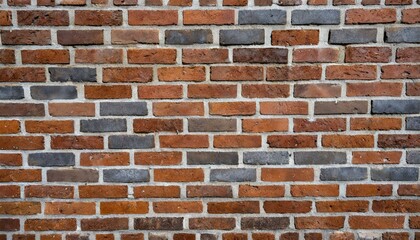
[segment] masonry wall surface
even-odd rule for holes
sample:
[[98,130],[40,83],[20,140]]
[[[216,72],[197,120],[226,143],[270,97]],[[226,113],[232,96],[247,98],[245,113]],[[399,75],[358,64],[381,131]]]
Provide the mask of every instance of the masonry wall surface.
[[419,177],[420,155],[420,1],[410,0],[267,0],[0,0],[0,240],[200,240],[372,239],[420,239],[420,190]]

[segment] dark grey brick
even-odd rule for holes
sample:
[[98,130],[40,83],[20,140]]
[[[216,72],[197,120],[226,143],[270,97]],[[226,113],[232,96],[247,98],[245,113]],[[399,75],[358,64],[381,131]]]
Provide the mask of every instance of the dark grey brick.
[[367,179],[367,168],[355,167],[344,167],[340,168],[327,168],[321,169],[321,173],[320,178],[323,181],[358,181]]
[[295,164],[300,165],[313,165],[322,164],[320,165],[329,164],[344,164],[347,162],[346,157],[346,153],[344,152],[319,151],[318,151],[311,151],[307,152],[295,152],[294,155],[294,160]]
[[219,237],[215,234],[211,234],[205,233],[200,235],[200,240],[217,240],[218,238]]
[[103,170],[103,178],[104,182],[115,182],[122,183],[141,182],[148,182],[150,179],[149,172],[148,170],[132,169],[106,169],[108,170]]
[[176,218],[164,217],[148,217],[146,218],[135,218],[134,221],[134,229],[139,230],[182,230],[183,228],[183,218],[181,217]]
[[208,29],[198,29],[194,30],[166,30],[165,33],[165,43],[168,44],[184,45],[199,44],[209,44],[213,42],[213,40],[212,31]]
[[97,77],[95,68],[83,68],[79,67],[75,68],[67,68],[51,67],[53,68],[49,68],[50,78],[51,82],[69,82],[67,81],[76,82],[95,82],[97,81],[96,77]]
[[410,164],[420,164],[420,151],[408,151],[407,154],[406,158],[406,162]]
[[407,168],[397,167],[390,167],[386,168],[376,169],[371,169],[371,179],[374,181],[416,181],[418,180],[419,168],[413,168],[405,167]]
[[187,164],[190,165],[237,165],[238,163],[238,153],[236,152],[187,152]]
[[272,25],[282,25],[286,24],[286,11],[282,10],[240,10],[238,16],[238,23],[242,25],[251,24]]
[[244,164],[257,165],[277,165],[288,164],[289,162],[289,153],[286,151],[282,151],[268,152],[260,151],[258,152],[244,152],[243,156],[243,160]]
[[91,169],[79,169],[73,168],[75,169],[69,169],[57,170],[53,169],[47,171],[47,181],[50,182],[98,182],[99,178],[99,174],[97,170]]
[[31,166],[51,167],[52,166],[74,166],[75,164],[75,156],[73,153],[53,152],[55,153],[52,152],[48,153],[32,153],[28,155],[28,165]]
[[393,27],[391,28],[386,28],[385,31],[385,42],[392,43],[420,43],[420,27]]
[[373,100],[372,103],[372,113],[379,114],[413,114],[420,113],[420,100]]
[[244,230],[271,230],[286,229],[290,224],[289,218],[287,217],[243,217],[241,220],[241,229]]
[[189,119],[188,122],[188,128],[190,132],[235,132],[236,130],[236,119],[232,119],[210,118],[204,119],[202,118],[199,118],[195,119]]
[[287,49],[277,48],[235,48],[233,51],[233,61],[236,62],[259,63],[287,63],[288,51]]
[[368,113],[368,102],[366,101],[330,101],[326,102],[322,101],[316,101],[315,104],[314,109],[314,113],[317,115],[323,115],[350,114],[359,114]]
[[210,181],[215,182],[241,182],[256,181],[256,169],[235,168],[237,169],[212,169],[210,173]]
[[147,106],[146,102],[104,102],[100,103],[100,115],[103,116],[144,116],[148,114]]
[[18,86],[0,86],[0,100],[17,99],[23,99],[24,97],[24,91],[22,87]]
[[407,117],[406,120],[406,130],[420,130],[420,117]]
[[330,44],[356,44],[371,43],[375,43],[376,41],[377,30],[375,29],[339,29],[335,30],[330,30],[329,41]]
[[320,25],[335,25],[340,24],[340,11],[338,10],[295,10],[293,11],[292,12],[292,24],[295,25],[309,25],[313,24]]
[[247,29],[245,30],[220,30],[220,45],[245,45],[264,44],[264,30],[262,29]]
[[109,145],[108,143],[110,149],[141,149],[154,148],[155,144],[154,143],[154,137],[150,135],[146,136],[128,135],[113,135],[115,136],[110,136],[108,140]]
[[93,119],[91,120],[81,120],[80,123],[80,131],[83,132],[126,132],[127,130],[127,123],[125,119]]
[[32,86],[30,89],[31,93],[31,97],[34,99],[41,100],[62,99],[73,99],[77,98],[77,90],[75,86]]

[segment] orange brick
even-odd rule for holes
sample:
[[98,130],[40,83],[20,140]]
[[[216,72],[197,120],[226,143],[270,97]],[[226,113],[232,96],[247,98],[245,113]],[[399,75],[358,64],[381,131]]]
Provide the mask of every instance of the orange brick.
[[217,148],[257,148],[262,146],[261,141],[262,141],[261,136],[255,135],[218,135],[214,136],[214,147]]
[[148,213],[148,206],[149,206],[148,202],[140,201],[114,201],[110,202],[101,202],[100,205],[100,212],[102,215],[111,214],[144,214]]
[[262,168],[261,171],[261,180],[264,181],[278,182],[293,181],[313,181],[314,179],[314,169],[310,168]]
[[93,202],[47,202],[45,205],[45,214],[50,215],[94,215],[96,211],[95,203]]
[[204,180],[204,174],[203,169],[193,168],[189,168],[191,169],[154,169],[154,175],[155,179],[153,179],[157,182],[200,182]]
[[155,213],[201,213],[203,210],[202,202],[200,201],[165,201],[163,202],[157,202],[153,203],[153,208]]

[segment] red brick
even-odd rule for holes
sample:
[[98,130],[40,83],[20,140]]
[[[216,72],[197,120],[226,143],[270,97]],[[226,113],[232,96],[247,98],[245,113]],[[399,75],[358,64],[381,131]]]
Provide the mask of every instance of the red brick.
[[204,116],[204,104],[201,102],[154,102],[153,105],[153,112],[154,116]]
[[183,49],[182,52],[182,60],[184,64],[203,63],[225,63],[229,62],[228,51],[228,49],[220,49],[212,48],[210,49]]
[[128,49],[127,51],[128,63],[139,64],[175,64],[176,62],[176,57],[177,53],[176,49],[160,48],[158,49]]
[[139,187],[134,187],[134,197],[137,198],[179,198],[180,196],[180,187],[178,186],[137,186]]
[[420,134],[379,134],[378,137],[378,141],[377,143],[379,148],[415,148],[420,147]]
[[319,42],[319,30],[273,30],[272,32],[271,41],[272,45],[292,46],[299,45],[317,45]]
[[371,24],[388,23],[392,23],[396,22],[396,9],[390,8],[383,8],[379,9],[350,9],[346,11],[346,16],[345,18],[346,24]]
[[294,85],[294,97],[303,98],[337,98],[341,96],[341,86],[337,84],[326,84],[319,83],[315,84],[298,84]]
[[[15,51],[11,49],[0,49],[0,64],[14,64],[15,62]],[[1,11],[0,13],[1,15]]]
[[216,198],[221,197],[230,198],[234,195],[232,195],[232,190],[230,186],[224,186],[204,185],[201,185],[197,186],[187,186],[187,197],[190,198],[198,198],[196,197],[204,198]]
[[368,184],[349,184],[348,186],[347,184],[346,195],[348,197],[363,197],[382,196],[391,196],[392,192],[392,185],[369,184]]
[[76,224],[76,219],[26,219],[24,227],[25,231],[75,231],[77,227]]
[[205,81],[206,77],[206,72],[205,67],[199,66],[195,66],[193,67],[167,67],[159,68],[158,71],[158,77],[159,81],[169,82],[178,81],[185,81],[198,82]]
[[3,150],[41,150],[45,149],[44,146],[44,137],[40,136],[0,136],[0,149]]
[[403,83],[398,83],[378,82],[373,82],[369,83],[347,83],[347,96],[391,96],[396,97],[401,96],[402,93]]
[[398,213],[398,212],[407,213],[411,213],[420,212],[420,200],[399,199],[397,200],[374,200],[372,204],[372,210],[375,212]]
[[260,102],[260,113],[264,115],[304,115],[308,114],[308,104],[307,102],[299,101],[289,102],[291,101],[283,101],[281,102]]
[[420,78],[420,66],[418,65],[407,65],[402,64],[398,65],[386,65],[382,66],[381,71],[382,71],[381,78],[384,79],[415,79]]
[[73,121],[69,120],[46,120],[42,121],[25,121],[25,126],[26,132],[31,133],[73,133],[74,131],[74,125]]
[[85,98],[90,99],[120,99],[131,98],[132,95],[131,86],[127,85],[101,85],[103,86],[95,85],[86,85],[84,86],[85,94]]
[[412,83],[407,83],[406,86],[406,94],[409,96],[420,96],[420,83],[414,82],[410,82]]
[[[5,45],[50,45],[51,43],[51,34],[50,30],[10,30],[8,31],[1,31],[1,36],[2,44]],[[1,73],[0,76],[2,75]]]
[[398,229],[403,228],[404,222],[404,216],[350,216],[349,219],[349,224],[351,229]]
[[24,25],[39,26],[69,26],[69,16],[68,11],[57,10],[53,11],[45,10],[34,10],[28,11],[24,10],[22,11],[17,11],[18,25],[20,26]]
[[88,153],[81,153],[80,158],[80,165],[83,166],[124,166],[129,165],[130,162],[129,157],[129,153],[121,152],[90,152]]
[[214,103],[209,103],[209,111],[211,115],[233,116],[238,115],[254,115],[256,112],[256,103],[254,102],[212,102]]
[[[404,48],[398,48],[396,54],[396,62],[420,62],[420,47],[408,47]],[[420,13],[419,14],[420,16]]]
[[54,149],[103,149],[104,145],[103,141],[103,137],[99,136],[72,136],[66,135],[68,136],[52,136],[51,139],[51,148]]
[[49,112],[51,116],[94,116],[95,114],[95,105],[92,103],[49,103],[48,108],[49,108]]
[[300,66],[293,66],[271,67],[267,67],[267,81],[283,81],[312,80],[317,80],[321,79],[322,71],[322,67],[317,65],[304,65]]
[[376,79],[376,66],[374,65],[331,65],[326,67],[326,79],[329,80],[372,80]]
[[66,199],[73,198],[74,196],[74,187],[70,186],[52,186],[32,185],[28,185],[30,186],[25,186],[25,197],[28,198],[53,198]]
[[178,12],[175,10],[129,10],[128,13],[128,24],[131,25],[155,25],[159,26],[170,25],[176,25],[178,22]]
[[189,229],[206,230],[230,230],[234,229],[236,224],[234,218],[190,218],[189,221]]
[[420,21],[420,8],[414,8],[412,9],[403,9],[402,12],[401,22],[404,23],[412,24],[419,23]]
[[183,87],[179,85],[151,85],[147,86],[138,86],[138,95],[139,99],[179,99],[183,97]]
[[12,24],[12,15],[11,11],[1,10],[0,13],[0,26],[11,26]]
[[113,214],[145,214],[149,212],[148,208],[149,206],[148,202],[140,201],[115,201],[111,202],[101,202],[100,205],[100,212],[102,215]]
[[81,230],[84,231],[104,231],[123,230],[128,230],[129,227],[128,224],[129,223],[128,218],[97,218],[93,219],[82,219],[81,222]]
[[339,194],[339,185],[334,185],[332,184],[328,185],[322,184],[324,185],[292,185],[290,189],[291,195],[294,197],[337,197]]
[[182,159],[182,153],[180,152],[136,152],[134,156],[134,160],[136,165],[177,165],[181,163]]
[[120,10],[111,11],[103,10],[76,10],[74,14],[75,14],[74,23],[75,25],[90,26],[115,26],[122,25],[123,20],[122,11]]
[[139,133],[143,133],[164,132],[182,132],[183,130],[183,120],[181,119],[162,119],[152,118],[150,119],[134,119],[133,122],[133,128],[134,132]]
[[[20,187],[16,185],[0,185],[0,198],[20,198]],[[1,231],[1,226],[0,229]]]
[[100,45],[104,44],[104,35],[103,30],[57,30],[57,40],[60,45],[66,45],[64,46],[73,45]]
[[0,202],[0,214],[13,215],[33,215],[41,213],[41,204],[38,202]]
[[209,140],[207,135],[161,135],[159,138],[160,143],[160,147],[165,148],[205,148],[209,147]]
[[235,98],[237,95],[237,86],[235,85],[219,84],[191,84],[193,85],[188,85],[188,97],[191,98],[202,98],[206,99],[211,98]]
[[268,136],[267,141],[268,145],[272,148],[315,148],[317,143],[317,140],[316,135],[270,135],[272,136]]
[[240,198],[273,198],[284,197],[285,193],[285,187],[281,185],[239,185],[239,192],[238,194]]
[[169,0],[168,5],[171,6],[179,6],[183,7],[192,6],[192,0]]
[[278,182],[307,181],[313,181],[314,179],[314,169],[310,168],[262,168],[261,171],[261,180],[264,181]]
[[22,164],[22,158],[21,154],[13,154],[1,153],[0,156],[0,165],[5,166],[21,166]]
[[164,201],[162,202],[154,202],[153,205],[153,209],[155,213],[201,213],[203,210],[202,202],[200,201]]
[[223,6],[246,6],[248,2],[247,0],[223,0]]
[[[118,67],[114,68],[104,68],[103,71],[103,81],[107,83],[110,82],[117,82],[124,83],[122,82],[133,83],[142,83],[151,82],[153,77],[153,72],[152,68],[146,67]],[[128,87],[130,86],[126,86],[124,87]]]
[[391,48],[387,47],[348,47],[346,48],[345,57],[345,62],[352,63],[377,62],[375,63],[386,63],[390,61],[390,58],[392,54]]
[[258,66],[214,66],[212,67],[211,68],[211,72],[210,77],[212,81],[259,81],[263,80],[263,68]]
[[23,50],[21,51],[22,59],[22,63],[25,64],[67,64],[70,62],[69,51],[67,50],[41,49],[43,50]]
[[183,21],[184,25],[227,25],[234,24],[235,18],[235,11],[233,10],[186,10],[184,11],[183,12]]
[[213,214],[219,214],[238,213],[259,213],[260,211],[259,206],[259,202],[257,201],[236,201],[232,202],[209,202],[207,205],[208,213]]
[[195,168],[191,168],[189,169],[154,169],[154,180],[157,182],[200,182],[204,181],[204,174],[203,169]]
[[217,135],[215,136],[214,137],[214,147],[217,148],[257,148],[262,146],[261,141],[261,136],[255,135]]
[[339,50],[335,48],[305,48],[301,49],[295,49],[293,52],[293,62],[302,63],[327,63],[338,62],[339,58]]
[[266,132],[284,132],[288,131],[288,119],[282,118],[274,119],[276,118],[265,119],[259,118],[261,119],[243,119],[242,122],[242,131],[245,132],[261,133]]
[[420,196],[420,184],[405,184],[403,185],[399,185],[398,190],[398,195],[403,196]]
[[398,151],[383,152],[373,151],[364,151],[366,152],[356,151],[358,152],[353,152],[352,159],[352,163],[355,164],[399,164],[401,159],[402,153]]
[[0,120],[0,134],[10,134],[19,133],[20,131],[20,122],[16,120]]
[[43,68],[21,67],[20,67],[4,67],[0,69],[0,82],[46,82],[45,69]]
[[303,119],[295,118],[293,124],[294,128],[293,132],[325,132],[323,131],[334,132],[345,131],[346,129],[346,119],[342,118],[319,118],[311,120],[312,119]]
[[345,218],[340,216],[318,217],[295,217],[295,228],[298,229],[340,229],[344,227],[344,224]]
[[92,185],[90,186],[80,186],[78,187],[79,193],[79,197],[82,198],[127,198],[128,194],[128,190],[127,186],[107,185]]
[[248,98],[284,98],[289,97],[290,88],[289,85],[283,84],[244,84],[246,85],[242,85],[242,96]]
[[322,138],[322,146],[326,147],[339,148],[373,148],[374,146],[374,139],[373,135],[323,135]]
[[367,212],[369,209],[369,201],[344,201],[338,200],[336,201],[320,201],[316,202],[316,206],[317,212]]
[[402,126],[402,120],[399,118],[381,117],[383,118],[375,117],[372,117],[368,118],[351,118],[350,125],[350,129],[353,130],[400,130]]
[[76,49],[75,52],[75,62],[78,63],[84,63],[105,64],[122,63],[123,61],[123,50],[121,49]]
[[159,43],[159,31],[157,30],[139,30],[129,29],[125,30],[121,29],[115,29],[111,30],[111,43],[114,44],[155,44]]
[[266,213],[284,213],[307,213],[311,211],[312,206],[312,202],[310,201],[265,201],[263,207]]

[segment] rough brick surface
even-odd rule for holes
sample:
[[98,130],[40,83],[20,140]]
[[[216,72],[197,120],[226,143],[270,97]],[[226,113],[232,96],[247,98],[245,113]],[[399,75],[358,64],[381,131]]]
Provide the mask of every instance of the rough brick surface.
[[289,240],[420,239],[420,169],[420,0],[410,0],[140,0],[0,0],[0,240]]

